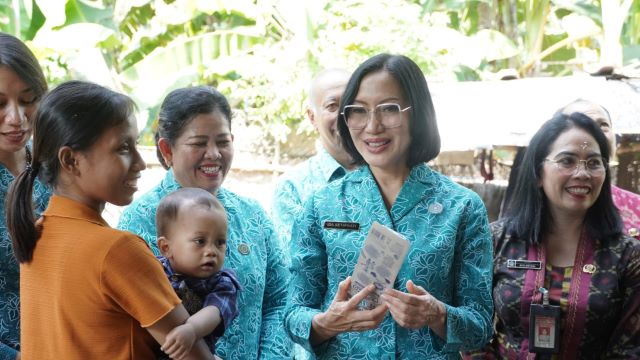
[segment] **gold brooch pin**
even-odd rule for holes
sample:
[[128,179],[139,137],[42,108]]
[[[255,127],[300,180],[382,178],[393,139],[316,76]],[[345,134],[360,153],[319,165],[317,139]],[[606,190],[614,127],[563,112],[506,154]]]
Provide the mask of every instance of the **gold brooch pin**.
[[585,264],[583,267],[582,271],[586,273],[592,274],[595,273],[596,269],[595,265],[591,264]]

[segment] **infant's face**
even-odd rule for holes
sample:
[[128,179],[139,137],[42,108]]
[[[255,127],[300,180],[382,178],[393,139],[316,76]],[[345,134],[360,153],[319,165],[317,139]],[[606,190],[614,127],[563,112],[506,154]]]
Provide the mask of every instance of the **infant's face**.
[[227,231],[227,225],[226,216],[223,210],[207,208],[203,206],[194,206],[187,209],[181,209],[176,220],[169,230],[167,236],[169,247],[167,256],[174,270],[178,273],[192,277],[201,278],[208,278],[220,270],[223,266],[226,249]]

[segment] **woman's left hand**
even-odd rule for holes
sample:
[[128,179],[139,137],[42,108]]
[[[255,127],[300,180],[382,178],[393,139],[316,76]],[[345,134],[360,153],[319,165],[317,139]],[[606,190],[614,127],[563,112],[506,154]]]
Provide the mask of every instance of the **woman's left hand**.
[[412,329],[418,329],[426,326],[432,329],[441,338],[446,339],[446,307],[422,287],[414,284],[410,279],[406,285],[408,294],[394,289],[387,289],[381,297],[384,302],[387,306],[394,320],[402,327]]

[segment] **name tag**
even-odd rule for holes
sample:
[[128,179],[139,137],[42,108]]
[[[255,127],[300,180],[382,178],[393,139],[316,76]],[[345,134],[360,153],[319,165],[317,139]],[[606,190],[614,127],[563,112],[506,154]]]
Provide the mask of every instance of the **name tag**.
[[356,231],[360,229],[360,225],[359,223],[351,222],[329,221],[325,221],[324,224],[324,228],[327,229],[353,230]]
[[529,329],[529,351],[535,353],[559,353],[559,340],[561,336],[560,329],[560,321],[561,311],[559,306],[535,304],[531,304],[530,308]]
[[507,268],[512,269],[528,269],[541,270],[542,266],[542,261],[522,260],[508,259],[507,262]]

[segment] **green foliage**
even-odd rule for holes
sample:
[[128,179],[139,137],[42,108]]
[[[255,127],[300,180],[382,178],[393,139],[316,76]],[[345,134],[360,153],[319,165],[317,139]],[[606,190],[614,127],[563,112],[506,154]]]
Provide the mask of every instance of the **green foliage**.
[[623,45],[631,46],[640,44],[640,0],[634,0],[629,11],[628,17],[623,27],[621,41]]
[[120,31],[129,38],[132,38],[135,32],[137,31],[143,26],[147,25],[152,18],[156,15],[154,7],[150,2],[141,6],[136,7],[132,7],[118,26]]
[[22,35],[25,40],[32,40],[35,36],[38,30],[43,26],[45,21],[45,17],[35,0],[31,0],[32,5],[31,20],[29,24],[29,28]]
[[[243,14],[237,11],[223,12],[217,11],[210,13],[197,11],[188,21],[176,24],[167,24],[163,30],[150,36],[142,36],[139,40],[139,45],[124,54],[118,62],[120,70],[123,71],[136,64],[157,49],[168,46],[173,41],[186,36],[191,37],[210,32],[214,32],[219,29],[223,30],[255,25],[255,20],[248,18]],[[155,7],[151,2],[142,6],[131,8],[119,25],[120,31],[131,40],[135,33],[148,25],[156,16]],[[231,47],[239,42],[239,47],[246,47],[247,43],[246,38],[240,38],[232,32],[223,35],[217,34],[214,40],[223,45],[228,44],[215,53],[209,54],[214,58],[220,56],[220,53],[227,54],[234,51]]]
[[108,8],[102,8],[93,4],[96,2],[88,2],[81,0],[67,0],[65,7],[65,12],[66,20],[64,24],[54,28],[54,29],[60,29],[71,24],[86,23],[95,23],[115,30],[116,28],[113,22],[113,11]]
[[65,81],[72,80],[72,72],[64,57],[59,53],[51,49],[34,48],[34,54],[39,60],[40,65],[42,68],[48,83],[50,87]]
[[545,24],[550,10],[550,0],[525,0],[525,29],[524,44],[527,58],[532,58],[535,54],[539,53],[542,48],[542,42],[544,35]]
[[35,35],[45,22],[45,17],[35,0],[23,0],[17,1],[18,9],[14,9],[14,1],[10,0],[0,0],[0,31],[11,34],[25,40],[29,40],[33,39]]
[[[430,79],[462,81],[474,81],[495,78],[498,71],[507,68],[517,68],[522,76],[570,74],[581,60],[581,54],[599,54],[601,32],[585,31],[581,34],[576,24],[592,23],[598,29],[603,28],[599,0],[396,0],[376,1],[361,0],[311,1],[281,0],[275,4],[250,0],[221,1],[183,0],[158,0],[136,1],[132,7],[127,0],[41,0],[59,2],[64,8],[64,18],[54,24],[50,23],[34,0],[19,0],[18,17],[12,8],[13,0],[0,0],[0,30],[16,34],[25,39],[34,39],[34,48],[52,84],[71,78],[98,79],[108,85],[126,92],[139,104],[146,127],[141,132],[144,144],[153,145],[154,124],[159,106],[165,94],[176,87],[203,84],[214,85],[228,97],[236,111],[237,123],[264,129],[255,145],[267,154],[278,153],[279,145],[287,141],[295,134],[310,134],[313,130],[304,117],[307,85],[314,73],[327,66],[353,69],[366,58],[381,52],[404,54],[414,59]],[[640,33],[640,0],[634,0],[621,36],[626,60],[637,58]]]
[[591,1],[583,0],[572,0],[570,1],[558,1],[554,4],[556,7],[556,13],[560,19],[561,18],[570,14],[575,14],[582,15],[588,17],[598,24],[598,25],[602,26],[602,17],[600,7],[596,4]]
[[[566,61],[575,58],[576,54],[576,49],[568,47],[564,47],[545,57],[545,60],[557,62],[562,61]],[[543,38],[543,42],[542,47],[545,48],[551,47],[550,46],[568,38],[568,36],[565,32],[561,34],[548,34]]]

